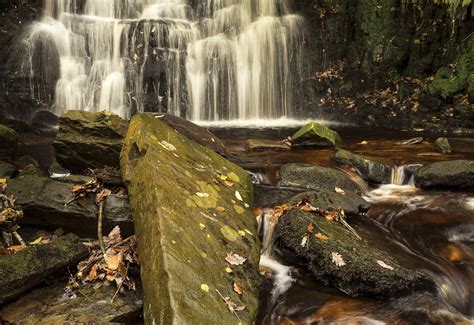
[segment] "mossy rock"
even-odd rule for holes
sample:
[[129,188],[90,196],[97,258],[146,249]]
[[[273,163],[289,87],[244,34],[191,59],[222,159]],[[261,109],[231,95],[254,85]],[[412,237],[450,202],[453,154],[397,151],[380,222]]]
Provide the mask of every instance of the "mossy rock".
[[7,159],[13,158],[16,151],[18,145],[19,137],[17,133],[12,129],[6,126],[0,124],[0,158],[9,158]]
[[444,138],[438,138],[433,144],[433,148],[437,151],[444,154],[448,154],[451,153],[451,147],[448,139],[443,137]]
[[[297,209],[288,212],[280,218],[275,230],[275,241],[283,252],[297,257],[299,262],[310,270],[316,278],[326,285],[334,286],[350,296],[373,296],[390,298],[410,294],[417,290],[434,290],[434,284],[426,276],[403,266],[388,253],[377,248],[371,246],[364,241],[358,239],[338,222],[329,221],[322,217]],[[333,261],[337,253],[345,265],[338,265]],[[307,225],[313,225],[314,231],[308,234]],[[307,243],[302,245],[304,235],[308,235]],[[318,239],[315,234],[320,234]]]
[[62,166],[73,172],[81,172],[89,168],[94,169],[106,166],[119,167],[119,158],[123,143],[123,139],[127,131],[128,123],[118,116],[108,112],[69,111],[60,117],[60,121],[59,132],[54,142],[57,162]]
[[354,167],[358,170],[362,178],[367,181],[372,183],[379,184],[385,184],[390,182],[391,176],[391,167],[387,165],[372,158],[355,154],[346,150],[340,149],[335,152],[332,158],[336,162]]
[[[260,246],[256,221],[250,210],[253,193],[251,179],[245,171],[213,151],[187,138],[160,120],[148,114],[139,114],[132,118],[121,156],[121,168],[123,179],[128,188],[138,243],[144,292],[144,314],[146,324],[210,324],[214,323],[233,324],[239,321],[229,310],[219,293],[240,305],[246,305],[245,311],[237,312],[243,324],[252,324],[258,308],[259,275],[258,270]],[[233,273],[227,273],[225,268],[230,266],[225,259],[230,251],[247,259],[243,265],[232,266]],[[239,295],[232,290],[235,282],[244,290],[243,295]]]
[[291,137],[291,141],[293,145],[300,146],[320,146],[339,147],[343,144],[342,139],[337,132],[332,130],[324,125],[314,122],[310,122],[299,130]]
[[346,192],[360,192],[358,187],[347,175],[340,171],[335,169],[308,164],[287,164],[282,166],[279,172],[279,181],[278,185],[282,187],[300,187],[312,190],[324,190],[333,191],[337,186]]
[[16,174],[17,170],[15,166],[9,163],[0,161],[0,178],[11,178]]
[[466,160],[457,160],[453,161],[446,161],[433,163],[422,168],[416,172],[414,180],[417,187],[425,189],[438,189],[445,190],[443,189],[458,190],[470,190],[474,189],[474,161]]

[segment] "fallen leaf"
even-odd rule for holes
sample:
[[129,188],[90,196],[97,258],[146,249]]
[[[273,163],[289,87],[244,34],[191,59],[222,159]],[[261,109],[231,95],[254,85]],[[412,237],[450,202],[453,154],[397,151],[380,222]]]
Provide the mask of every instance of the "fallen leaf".
[[111,191],[107,189],[103,189],[100,193],[97,194],[95,200],[96,204],[100,203],[101,202],[107,197],[111,195],[112,193]]
[[382,267],[386,269],[393,270],[395,269],[392,266],[388,265],[384,262],[380,260],[377,260],[377,264]]
[[337,267],[341,267],[346,265],[345,261],[344,261],[342,256],[338,253],[334,252],[332,252],[332,261]]
[[206,227],[206,225],[202,223],[200,223],[199,226],[201,230],[205,229]]
[[312,233],[314,230],[314,226],[311,224],[309,224],[306,229],[307,229],[308,232]]
[[246,258],[244,258],[238,255],[231,252],[229,253],[228,253],[225,259],[230,265],[242,265],[246,260]]
[[172,152],[177,150],[175,146],[170,143],[166,141],[161,141],[159,144],[164,148],[167,150]]
[[254,234],[248,230],[249,229],[244,229],[245,232],[252,236]]
[[230,274],[231,273],[233,273],[233,271],[230,267],[226,267],[225,271]]
[[302,239],[301,244],[302,247],[306,247],[308,240],[308,236],[309,235],[305,234]]
[[201,286],[201,290],[207,293],[209,292],[209,286],[206,284],[202,284]]
[[230,172],[227,176],[229,180],[230,180],[235,183],[239,183],[240,181],[240,179],[238,175],[233,172]]
[[344,190],[338,187],[335,187],[335,192],[339,194],[344,195],[346,194]]
[[219,212],[224,212],[227,210],[223,207],[218,207],[215,209]]
[[236,281],[233,285],[233,290],[240,295],[244,294],[243,293],[243,290],[237,282]]
[[225,182],[224,180],[224,184],[229,187],[231,187],[235,184],[231,181],[226,180]]
[[195,193],[198,197],[205,198],[209,197],[210,195],[207,193],[202,192],[199,192]]
[[34,241],[29,243],[29,245],[33,246],[38,245],[42,242],[43,238],[44,237],[39,236],[41,237],[39,237],[35,240]]
[[243,199],[240,193],[238,192],[240,191],[235,191],[235,196],[239,201],[243,201]]
[[227,176],[223,175],[220,176],[221,181],[225,181],[229,178]]
[[241,230],[238,230],[238,234],[243,237],[246,236],[246,232]]
[[318,233],[314,236],[317,238],[323,241],[329,240],[329,237],[320,233]]

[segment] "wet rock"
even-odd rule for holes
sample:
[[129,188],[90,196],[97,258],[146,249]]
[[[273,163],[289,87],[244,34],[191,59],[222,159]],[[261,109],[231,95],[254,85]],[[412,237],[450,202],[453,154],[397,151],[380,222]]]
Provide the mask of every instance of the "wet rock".
[[70,171],[63,167],[58,163],[55,160],[48,168],[49,175],[65,175],[70,174]]
[[290,203],[298,202],[304,199],[308,200],[313,206],[325,211],[334,208],[342,208],[347,216],[353,216],[365,213],[369,210],[371,204],[358,195],[352,192],[344,193],[337,193],[333,191],[313,191],[299,194],[292,198],[291,197]]
[[451,153],[451,147],[448,139],[446,138],[439,138],[434,142],[433,147],[434,149],[439,152],[445,154]]
[[248,139],[246,142],[246,150],[250,152],[251,151],[264,151],[268,150],[277,151],[291,150],[291,147],[279,141],[270,140],[262,139]]
[[[72,197],[72,184],[66,183],[43,177],[31,176],[25,176],[10,180],[8,183],[7,194],[16,196],[16,205],[24,211],[24,218],[21,222],[26,225],[39,226],[51,228],[63,228],[66,230],[90,237],[96,237],[97,229],[97,208],[94,202],[93,197],[72,203],[66,206],[66,204]],[[107,198],[104,223],[104,233],[110,231],[114,226],[119,225],[125,235],[133,234],[133,223],[127,197],[122,197],[113,194]]]
[[391,167],[367,157],[362,156],[358,155],[346,150],[341,149],[336,151],[336,152],[332,158],[336,162],[354,167],[358,170],[362,178],[369,182],[377,184],[383,184],[390,183],[391,177]]
[[26,166],[19,172],[18,177],[35,176],[39,177],[43,177],[44,175],[42,171],[37,165],[33,164],[30,164]]
[[0,178],[11,178],[16,174],[17,170],[15,166],[9,163],[0,161]]
[[2,321],[16,324],[95,324],[118,323],[134,324],[141,323],[140,315],[143,303],[142,302],[141,293],[128,290],[119,293],[113,301],[114,302],[110,302],[116,291],[116,286],[104,286],[95,291],[91,286],[80,287],[81,293],[76,292],[72,297],[65,296],[65,288],[68,283],[59,283],[54,285],[34,290],[13,303],[0,310],[1,318]]
[[291,138],[291,143],[296,146],[313,146],[336,147],[340,147],[342,144],[342,139],[337,132],[330,129],[324,125],[313,122],[310,122],[295,133]]
[[41,168],[39,162],[31,156],[23,155],[23,156],[16,158],[14,162],[15,166],[20,170],[22,170],[28,166],[29,165],[33,165],[38,169],[40,169]]
[[80,242],[78,237],[72,234],[69,234],[53,241],[48,244],[31,247],[12,255],[4,256],[0,256],[0,303],[10,300],[40,283],[50,276],[65,269],[69,266],[73,266],[88,254],[86,247]]
[[[163,122],[147,114],[139,114],[132,119],[121,156],[121,169],[123,178],[128,187],[134,219],[141,265],[141,274],[144,290],[144,308],[145,322],[166,324],[173,323],[195,323],[205,324],[216,323],[229,324],[237,322],[236,318],[229,310],[217,291],[237,304],[246,306],[244,311],[237,311],[242,323],[252,323],[258,307],[258,291],[259,281],[258,266],[260,249],[256,221],[248,207],[252,199],[252,185],[249,175],[242,169],[211,150],[183,136]],[[230,266],[225,259],[230,251],[247,259],[242,265]],[[233,291],[233,282],[239,284],[243,291],[242,297]],[[224,271],[227,266],[232,267],[234,273]]]
[[33,128],[42,129],[55,128],[58,126],[59,122],[59,117],[50,111],[46,110],[40,110],[34,114],[31,124]]
[[[284,254],[291,256],[296,256],[301,264],[308,267],[315,277],[324,284],[334,286],[350,296],[364,296],[368,295],[382,297],[393,297],[409,294],[416,290],[433,290],[434,284],[422,274],[402,266],[388,253],[370,245],[363,240],[359,240],[350,232],[340,224],[301,210],[294,209],[282,216],[275,230],[275,241]],[[308,234],[307,227],[311,223],[314,227],[314,232],[310,234],[306,244],[302,245],[303,237]],[[315,237],[316,232],[328,237],[325,241]]]
[[60,117],[60,123],[59,132],[54,142],[57,162],[65,168],[74,172],[81,172],[89,168],[101,168],[105,166],[119,167],[119,158],[124,136],[128,126],[127,122],[119,117],[108,112],[99,112],[69,111]]
[[18,134],[12,129],[4,125],[0,125],[0,158],[6,158],[8,159],[13,158],[17,148],[19,140]]
[[424,138],[422,137],[415,137],[410,139],[398,142],[396,143],[399,145],[412,145],[421,144],[424,140]]
[[312,190],[327,190],[331,191],[338,187],[347,192],[359,192],[359,189],[355,183],[350,180],[348,176],[342,172],[338,170],[330,168],[307,164],[287,164],[282,166],[279,172],[279,186],[284,187],[301,187]]
[[262,185],[254,185],[254,206],[261,208],[271,208],[284,202],[298,194],[308,191],[306,188],[288,187],[279,187],[267,185]]
[[474,189],[474,161],[466,160],[457,160],[453,161],[437,162],[426,166],[418,170],[415,175],[415,185],[420,188],[425,189],[440,189],[463,190],[467,190]]
[[193,123],[183,118],[168,114],[154,114],[154,116],[158,117],[183,135],[196,142],[215,151],[223,156],[227,156],[227,151],[225,146],[223,142],[215,135],[207,129]]

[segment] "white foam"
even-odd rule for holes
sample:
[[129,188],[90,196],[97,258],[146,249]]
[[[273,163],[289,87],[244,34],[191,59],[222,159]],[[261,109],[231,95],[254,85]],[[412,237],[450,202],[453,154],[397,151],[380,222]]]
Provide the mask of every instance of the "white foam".
[[466,208],[470,210],[474,210],[474,198],[468,198],[466,201],[466,205],[465,203]]
[[273,272],[274,280],[274,286],[272,290],[272,297],[273,299],[286,292],[291,286],[295,279],[290,276],[290,272],[291,268],[288,266],[283,265],[277,261],[268,256],[262,255],[260,259],[260,267],[268,269]]
[[343,124],[338,122],[326,120],[321,120],[307,119],[301,120],[284,117],[276,119],[251,119],[237,120],[215,121],[210,121],[194,120],[193,122],[203,127],[210,128],[283,128],[300,127],[305,125],[310,122],[314,122],[325,125],[338,126]]

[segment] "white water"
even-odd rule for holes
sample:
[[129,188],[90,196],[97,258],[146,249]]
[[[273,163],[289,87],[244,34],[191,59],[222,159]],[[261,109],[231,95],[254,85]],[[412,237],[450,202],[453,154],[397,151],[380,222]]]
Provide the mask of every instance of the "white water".
[[[48,100],[38,89],[41,83],[56,83],[53,111],[57,114],[73,109],[93,111],[108,110],[127,118],[136,112],[149,108],[201,121],[221,121],[251,119],[272,119],[291,116],[294,103],[293,92],[300,79],[303,38],[303,19],[291,12],[289,0],[200,0],[194,9],[186,0],[87,0],[81,9],[77,0],[45,0],[45,18],[33,25],[24,41],[25,49],[24,69],[30,70],[32,97]],[[56,64],[59,76],[49,72]]]

